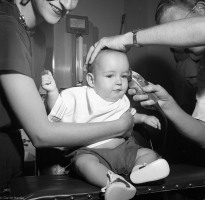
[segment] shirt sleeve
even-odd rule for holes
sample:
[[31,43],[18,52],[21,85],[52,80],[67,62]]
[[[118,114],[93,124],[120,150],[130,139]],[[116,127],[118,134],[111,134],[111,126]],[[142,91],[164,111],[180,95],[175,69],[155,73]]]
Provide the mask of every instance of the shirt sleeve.
[[61,93],[56,101],[54,106],[48,116],[49,121],[54,122],[61,122],[59,121],[66,122],[72,122],[72,120],[71,120],[73,116],[74,111],[75,103],[74,99],[72,95],[69,91],[70,90],[66,90],[62,92]]
[[3,18],[1,16],[0,21],[0,66],[1,74],[3,70],[4,71],[10,70],[11,71],[15,71],[26,75],[31,76],[31,68],[32,64],[31,53],[31,45],[29,36],[27,35],[25,31],[18,23],[14,18],[8,16]]

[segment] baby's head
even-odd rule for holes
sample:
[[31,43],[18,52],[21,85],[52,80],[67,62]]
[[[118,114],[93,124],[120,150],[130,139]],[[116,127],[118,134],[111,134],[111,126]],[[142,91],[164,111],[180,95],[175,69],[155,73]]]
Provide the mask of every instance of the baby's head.
[[100,51],[92,64],[88,66],[88,71],[86,76],[88,85],[94,89],[96,93],[104,99],[108,101],[114,102],[119,100],[126,93],[128,86],[128,78],[130,74],[129,64],[128,59],[125,53],[118,51],[109,49],[105,49]]

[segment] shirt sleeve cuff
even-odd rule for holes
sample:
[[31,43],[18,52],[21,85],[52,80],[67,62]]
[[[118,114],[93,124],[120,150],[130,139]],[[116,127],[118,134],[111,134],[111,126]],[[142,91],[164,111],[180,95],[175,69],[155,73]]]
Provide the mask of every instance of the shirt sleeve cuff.
[[53,122],[57,122],[61,121],[65,113],[67,108],[66,109],[66,105],[63,100],[61,96],[62,95],[59,95],[57,100],[56,101],[54,106],[48,116],[49,121]]

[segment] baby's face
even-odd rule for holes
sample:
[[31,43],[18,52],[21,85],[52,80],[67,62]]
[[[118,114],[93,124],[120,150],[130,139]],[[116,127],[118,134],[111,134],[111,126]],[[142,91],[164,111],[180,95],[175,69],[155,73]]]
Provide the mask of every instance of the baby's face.
[[122,53],[118,52],[108,52],[110,53],[104,52],[98,59],[98,64],[95,69],[94,76],[94,89],[98,95],[99,95],[104,99],[108,101],[114,102],[119,100],[126,93],[128,86],[129,67],[129,63],[126,55]]

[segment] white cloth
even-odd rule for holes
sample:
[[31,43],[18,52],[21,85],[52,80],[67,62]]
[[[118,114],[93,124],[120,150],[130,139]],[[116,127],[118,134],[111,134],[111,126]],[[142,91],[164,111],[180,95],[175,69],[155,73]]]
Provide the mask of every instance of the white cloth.
[[204,91],[204,95],[198,95],[197,93],[196,98],[197,100],[195,108],[193,112],[192,116],[197,119],[205,122],[205,93]]
[[[126,95],[125,95],[120,99],[116,102],[111,102],[107,101],[102,98],[91,88],[86,86],[80,87],[75,87],[63,90],[59,96],[57,100],[48,117],[51,122],[67,122],[84,123],[97,122],[112,121],[120,118],[121,115],[127,111],[130,107],[130,102]],[[87,146],[91,148],[95,147],[101,144],[109,142],[112,138],[107,140],[103,141]]]
[[[197,100],[194,111],[193,112],[192,116],[197,119],[205,122],[205,66],[203,66],[200,70],[198,74],[197,81],[198,89],[196,95],[196,100]],[[205,61],[201,62],[204,63],[205,63]],[[202,66],[202,64],[200,65]],[[205,57],[204,58],[205,60]]]

